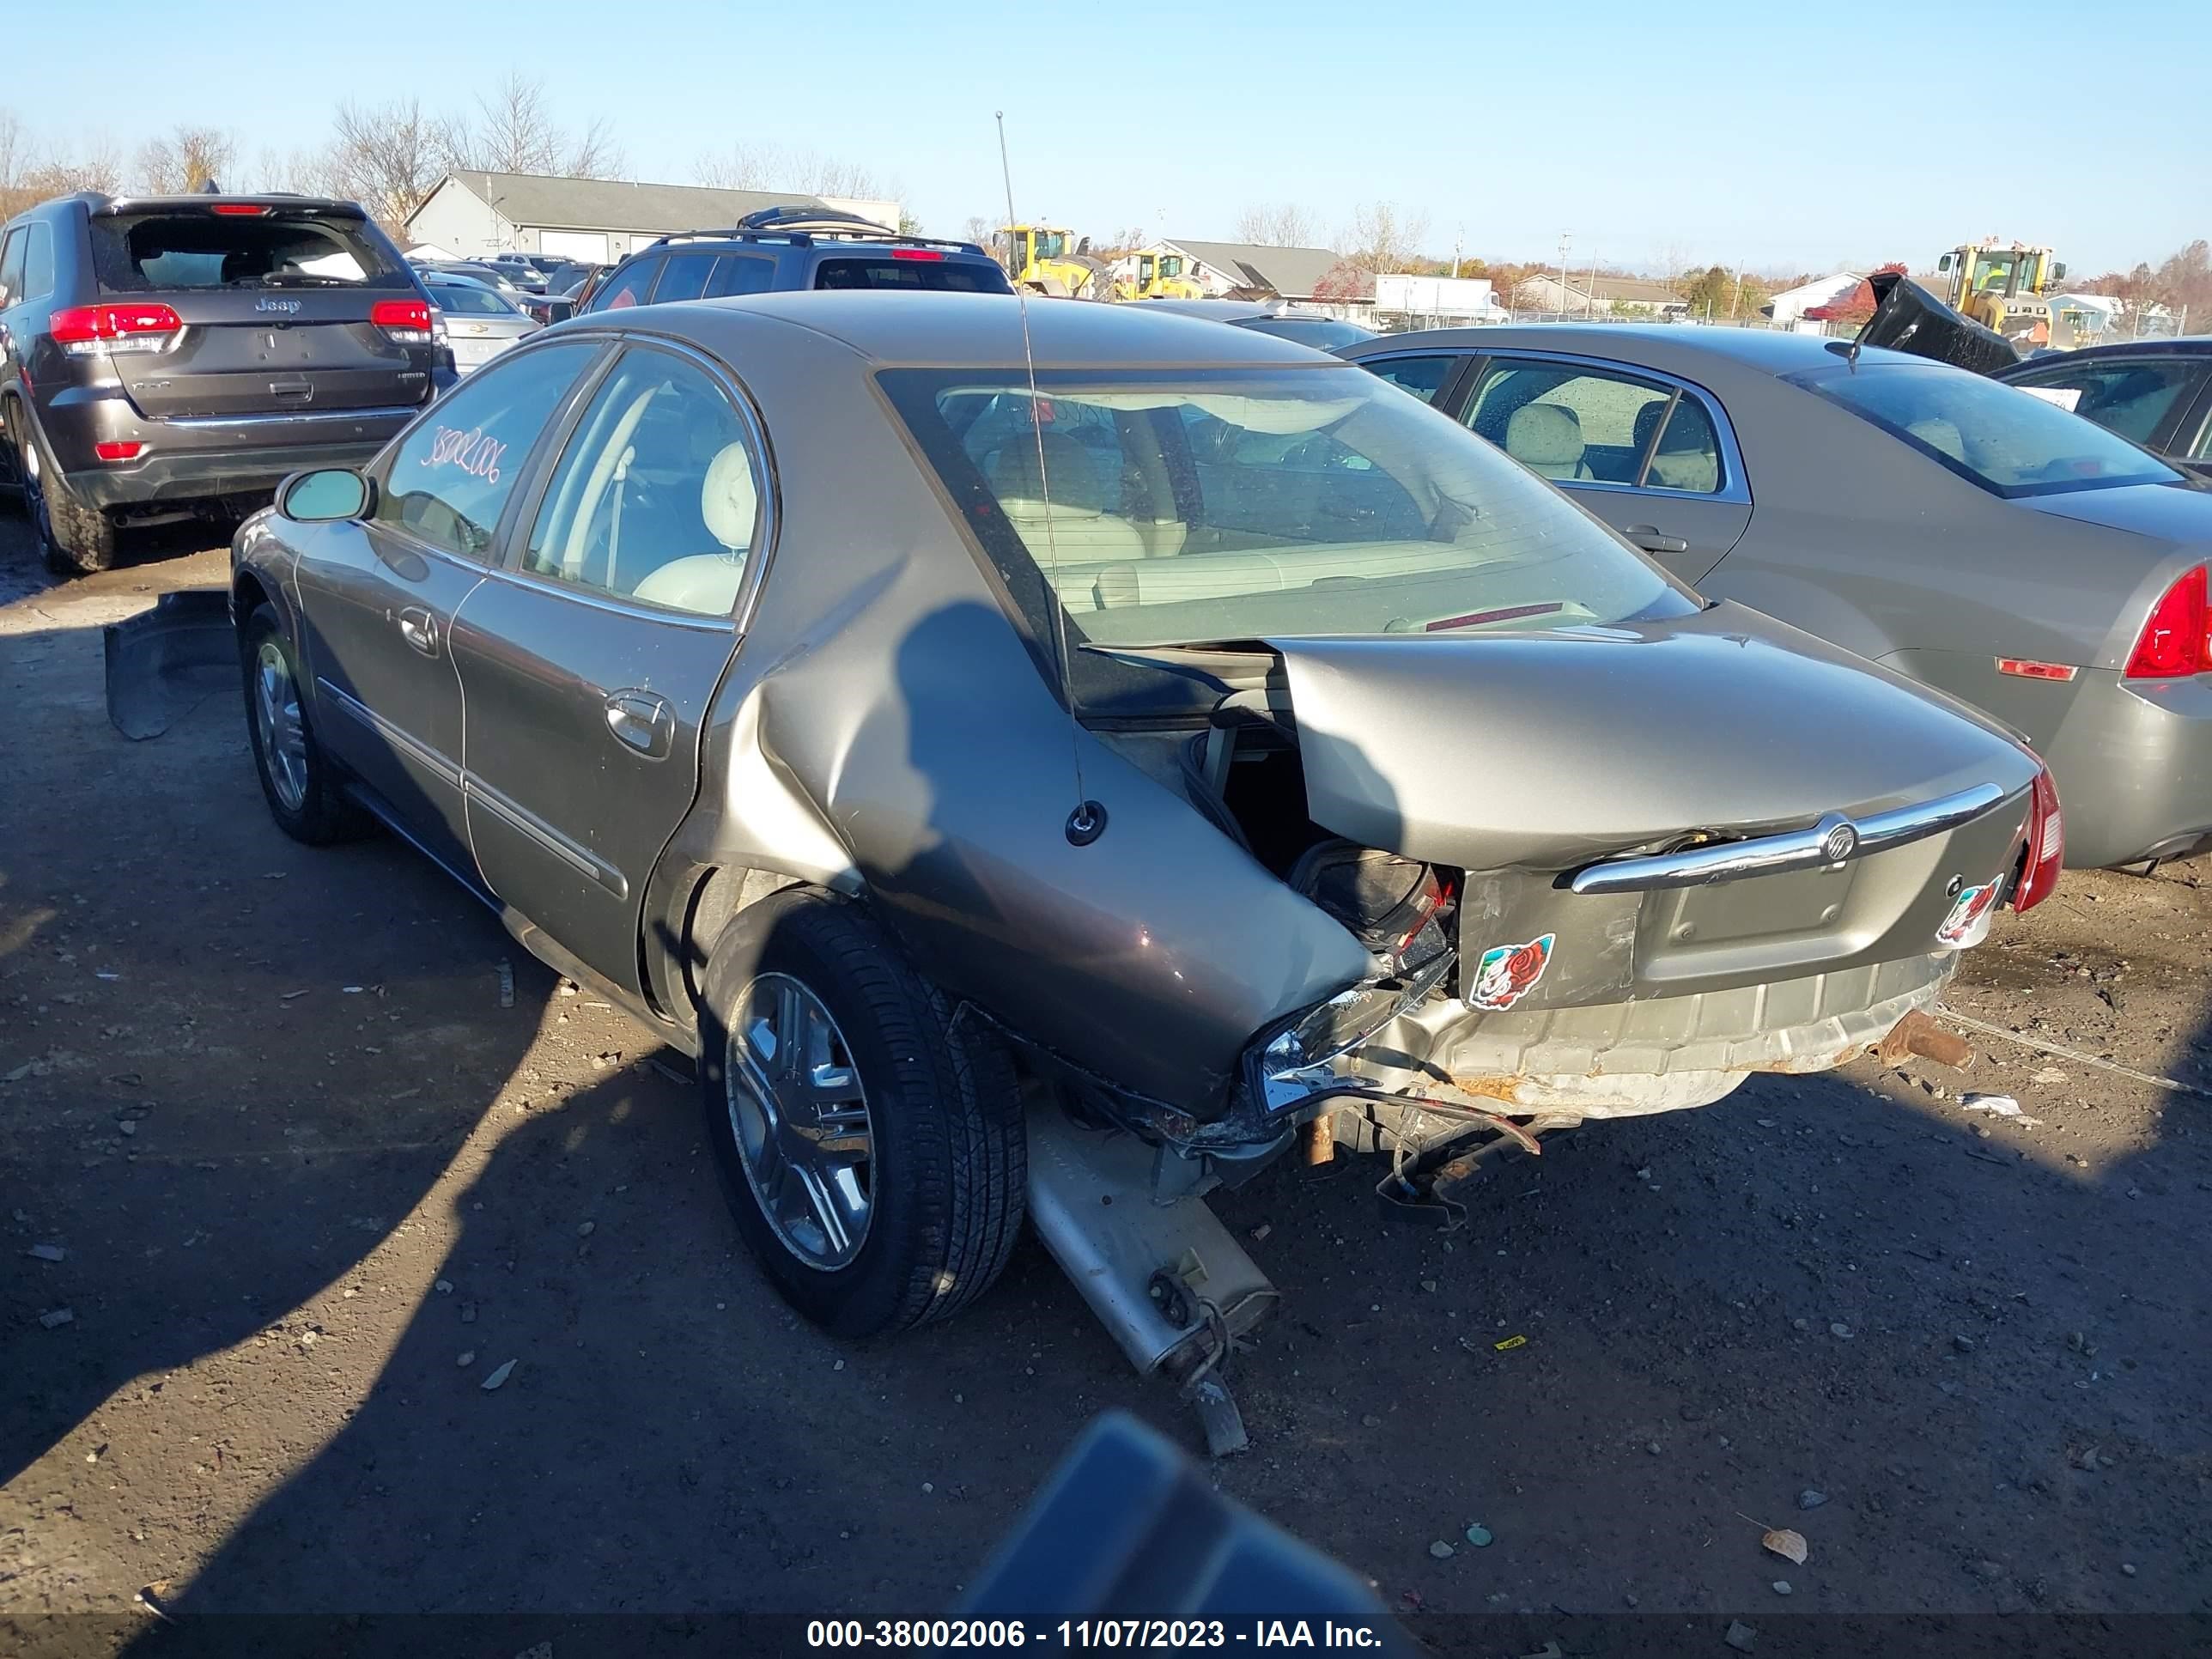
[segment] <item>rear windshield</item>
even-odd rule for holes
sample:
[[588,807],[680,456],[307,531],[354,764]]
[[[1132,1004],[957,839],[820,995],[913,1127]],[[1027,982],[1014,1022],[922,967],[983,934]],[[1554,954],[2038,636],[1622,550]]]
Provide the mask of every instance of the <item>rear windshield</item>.
[[2016,388],[1967,371],[1942,365],[1881,362],[1791,377],[1795,383],[1854,412],[1972,483],[1999,496],[2015,498],[2142,483],[2178,482],[2181,475],[2102,427]]
[[428,284],[428,291],[434,304],[450,313],[509,316],[520,314],[518,308],[500,294],[483,287],[458,283]]
[[1471,433],[1355,368],[1040,373],[1035,398],[1019,371],[890,370],[881,379],[975,533],[1042,633],[1056,627],[1055,600],[1075,641],[1126,646],[1214,643],[1277,636],[1553,629],[1691,612],[1695,603],[1569,501]]
[[127,293],[190,289],[308,287],[406,287],[402,267],[368,235],[362,221],[287,213],[277,218],[194,214],[95,215],[90,221],[95,274],[102,292]]
[[1318,349],[1331,350],[1376,337],[1373,331],[1349,321],[1317,318],[1275,317],[1261,319],[1244,323],[1243,326]]
[[834,258],[823,260],[817,270],[816,288],[831,289],[881,289],[1006,294],[1012,292],[1005,273],[995,263],[975,258],[915,259],[882,256]]

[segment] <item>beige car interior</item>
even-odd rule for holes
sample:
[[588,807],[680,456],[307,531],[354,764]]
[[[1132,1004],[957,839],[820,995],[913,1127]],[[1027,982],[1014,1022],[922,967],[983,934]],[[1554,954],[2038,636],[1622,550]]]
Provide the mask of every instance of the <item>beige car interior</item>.
[[1504,446],[1508,454],[1541,477],[1557,480],[1589,480],[1595,477],[1583,458],[1585,447],[1580,418],[1573,410],[1556,404],[1532,402],[1514,411],[1508,422]]
[[[1720,470],[1715,434],[1702,406],[1686,393],[1672,408],[1644,481],[1649,485],[1691,492],[1712,493],[1720,488]],[[1640,454],[1649,445],[1652,428],[1669,411],[1669,404],[1657,401],[1638,411],[1634,441]]]

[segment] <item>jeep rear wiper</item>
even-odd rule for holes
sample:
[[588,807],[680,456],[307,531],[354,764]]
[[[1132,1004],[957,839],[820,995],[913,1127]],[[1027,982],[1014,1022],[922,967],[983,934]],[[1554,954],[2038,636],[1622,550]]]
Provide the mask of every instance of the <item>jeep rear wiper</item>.
[[261,276],[234,278],[226,283],[226,287],[256,287],[276,288],[302,286],[327,287],[356,285],[347,279],[310,273],[270,273]]

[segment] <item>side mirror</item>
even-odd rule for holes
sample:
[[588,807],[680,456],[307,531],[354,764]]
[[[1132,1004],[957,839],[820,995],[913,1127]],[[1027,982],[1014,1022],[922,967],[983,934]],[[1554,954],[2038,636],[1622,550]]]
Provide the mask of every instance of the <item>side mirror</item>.
[[1947,273],[1952,270],[1953,258],[1949,253],[1940,256],[1936,264],[1936,271]]
[[2055,282],[2063,280],[2067,274],[2068,267],[2063,262],[2056,262],[2051,266],[2050,279]]
[[362,474],[348,469],[325,469],[295,474],[280,487],[276,498],[278,512],[286,518],[302,523],[329,522],[358,518],[368,508],[371,488]]

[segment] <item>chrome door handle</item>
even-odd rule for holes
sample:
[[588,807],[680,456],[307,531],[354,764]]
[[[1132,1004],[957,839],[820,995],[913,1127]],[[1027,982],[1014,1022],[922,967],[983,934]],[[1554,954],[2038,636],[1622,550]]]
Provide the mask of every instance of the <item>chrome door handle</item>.
[[610,693],[605,699],[605,719],[609,729],[617,738],[647,759],[664,759],[672,750],[676,725],[673,708],[665,697],[647,691],[627,690]]
[[427,610],[412,607],[399,611],[397,621],[399,632],[410,647],[423,656],[435,657],[439,650],[437,625],[434,617]]
[[1649,552],[1679,554],[1687,552],[1689,544],[1686,540],[1662,533],[1655,526],[1638,525],[1628,527],[1625,534],[1635,545]]

